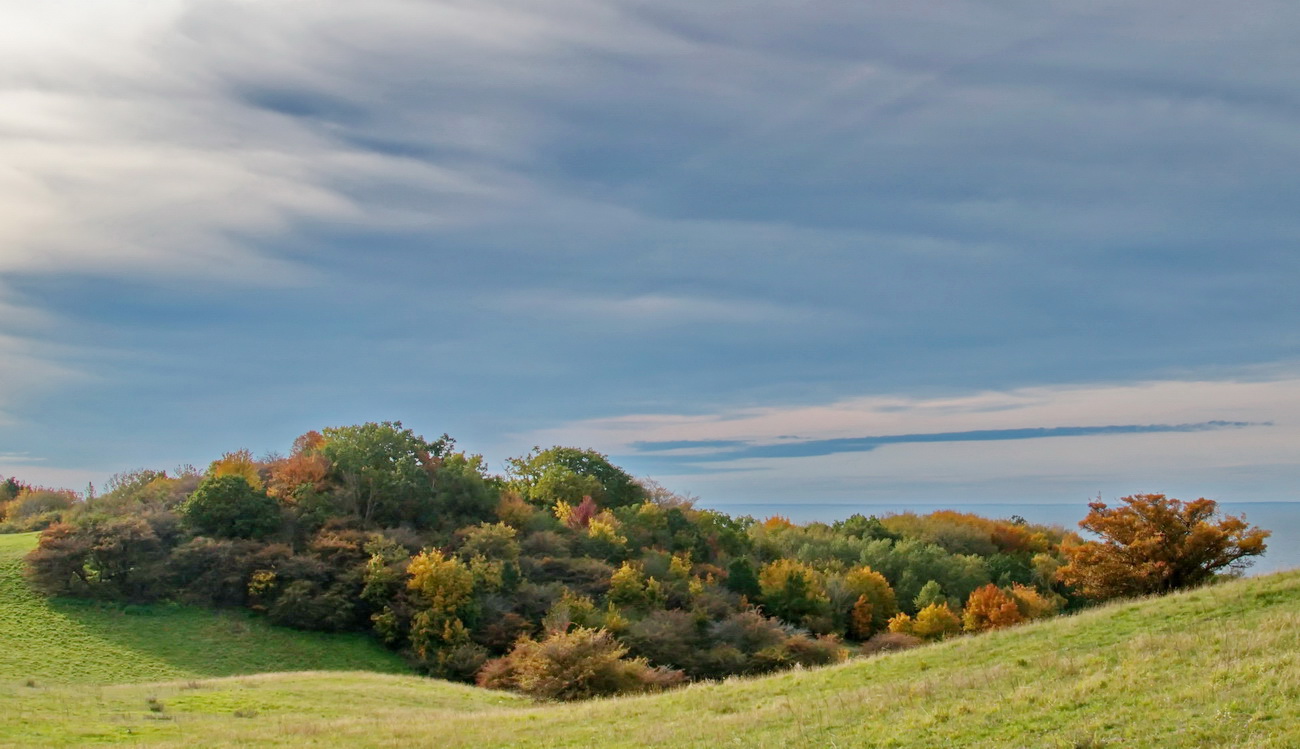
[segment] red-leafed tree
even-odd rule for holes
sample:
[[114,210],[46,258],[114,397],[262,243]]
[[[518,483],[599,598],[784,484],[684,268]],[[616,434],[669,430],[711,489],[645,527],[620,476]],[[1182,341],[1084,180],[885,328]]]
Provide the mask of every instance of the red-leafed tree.
[[1057,572],[1058,579],[1095,599],[1163,593],[1204,583],[1221,571],[1240,572],[1266,550],[1265,540],[1271,532],[1247,524],[1244,517],[1221,516],[1215,501],[1207,499],[1184,502],[1158,494],[1140,494],[1122,498],[1123,505],[1112,508],[1099,501],[1088,504],[1092,511],[1079,525],[1102,539],[1063,547],[1069,562]]

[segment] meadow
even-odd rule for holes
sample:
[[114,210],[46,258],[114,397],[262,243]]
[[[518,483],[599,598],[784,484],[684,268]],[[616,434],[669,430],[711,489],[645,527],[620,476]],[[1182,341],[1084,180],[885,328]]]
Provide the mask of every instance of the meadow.
[[363,633],[332,634],[295,631],[271,626],[263,619],[245,610],[219,611],[171,604],[121,605],[70,599],[49,599],[31,590],[22,574],[22,556],[35,546],[37,533],[0,535],[0,656],[0,675],[45,684],[93,685],[194,678],[293,670],[357,670],[391,673],[409,672],[402,660]]
[[25,589],[16,559],[31,537],[0,538],[4,561],[0,569],[0,744],[8,746],[138,745],[143,746],[699,746],[1213,746],[1286,747],[1300,745],[1300,572],[1272,574],[1162,597],[1106,605],[1078,614],[823,668],[697,684],[660,694],[564,704],[532,703],[522,697],[413,676],[335,670],[400,671],[400,663],[364,640],[276,629],[251,618],[171,607],[137,613],[44,601]]

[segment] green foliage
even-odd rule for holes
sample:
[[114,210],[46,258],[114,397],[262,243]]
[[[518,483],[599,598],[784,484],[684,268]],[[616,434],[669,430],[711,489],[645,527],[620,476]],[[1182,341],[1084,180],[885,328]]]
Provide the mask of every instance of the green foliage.
[[[23,575],[23,558],[37,542],[35,534],[0,536],[0,644],[0,683],[32,679],[44,686],[62,684],[91,685],[201,678],[272,671],[315,669],[345,669],[395,673],[407,671],[400,659],[362,635],[330,635],[282,630],[247,612],[210,610],[174,604],[124,605],[48,598],[32,588]],[[9,737],[0,731],[0,744],[9,745]],[[7,699],[0,687],[0,701]]]
[[446,435],[431,443],[402,426],[400,422],[370,422],[362,425],[326,428],[318,452],[330,461],[341,487],[342,510],[358,517],[365,525],[392,526],[428,517],[434,491],[433,476],[438,460],[449,451],[454,443]]
[[728,574],[726,582],[727,588],[737,593],[748,597],[757,600],[761,594],[761,590],[757,574],[753,564],[748,557],[738,557],[732,561],[728,567]]
[[923,586],[913,600],[913,606],[915,610],[919,611],[931,605],[946,604],[947,599],[943,592],[942,587],[937,581],[930,580]]
[[513,488],[532,502],[549,507],[562,500],[575,506],[586,496],[591,496],[601,507],[616,508],[639,504],[648,498],[647,491],[630,475],[608,461],[607,457],[597,451],[568,447],[554,447],[544,450],[536,448],[524,457],[509,459],[508,466]]
[[828,615],[830,611],[829,600],[822,586],[820,575],[809,565],[789,559],[781,559],[766,565],[760,573],[760,584],[763,606],[771,614],[792,623],[817,626],[822,624],[819,619]]
[[880,519],[873,515],[868,517],[860,514],[855,514],[841,521],[836,521],[831,527],[836,533],[846,536],[866,540],[886,539],[891,540],[899,540],[901,536],[888,528]]
[[280,523],[280,507],[275,500],[249,485],[241,474],[215,475],[204,479],[180,508],[180,513],[183,523],[196,534],[224,538],[263,538],[278,530]]

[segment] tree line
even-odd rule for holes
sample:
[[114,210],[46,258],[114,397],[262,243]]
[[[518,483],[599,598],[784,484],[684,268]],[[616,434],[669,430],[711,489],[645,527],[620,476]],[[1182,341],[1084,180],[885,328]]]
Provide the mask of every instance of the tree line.
[[44,529],[27,562],[30,581],[47,595],[136,603],[164,600],[256,610],[280,625],[312,630],[368,630],[427,674],[558,699],[660,689],[680,682],[812,665],[1047,617],[1107,598],[1172,590],[1240,569],[1263,550],[1266,533],[1238,518],[1221,518],[1210,499],[1187,503],[1157,495],[1135,495],[1114,508],[1095,502],[1084,524],[1094,540],[1057,527],[948,511],[797,525],[784,518],[735,517],[703,508],[651,481],[638,481],[598,452],[565,446],[539,449],[510,460],[500,476],[446,435],[429,441],[394,421],[324,429],[296,439],[288,456],[255,457],[247,450],[226,453],[205,469],[139,470],[115,476],[101,493],[73,494],[0,481],[0,514],[8,530]]

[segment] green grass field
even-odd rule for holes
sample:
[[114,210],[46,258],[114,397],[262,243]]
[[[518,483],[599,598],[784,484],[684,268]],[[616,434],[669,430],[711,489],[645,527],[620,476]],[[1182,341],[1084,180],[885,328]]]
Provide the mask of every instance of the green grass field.
[[36,544],[36,534],[0,535],[0,680],[32,679],[41,684],[105,684],[296,670],[361,670],[394,673],[410,672],[398,657],[364,635],[332,635],[299,632],[274,627],[250,614],[237,611],[216,613],[202,608],[174,606],[113,607],[68,600],[52,601],[32,591],[22,576],[22,556]]
[[[0,745],[290,746],[567,746],[924,747],[947,746],[1187,746],[1300,747],[1300,571],[1225,584],[1170,597],[1113,605],[1074,616],[823,669],[690,687],[661,695],[562,705],[532,705],[522,698],[409,676],[327,672],[189,679],[140,670],[134,681],[171,679],[162,683],[109,685],[133,665],[78,667],[79,649],[60,647],[55,636],[41,640],[44,651],[33,659],[63,658],[64,683],[28,686],[7,660],[0,662]],[[247,647],[272,653],[277,646],[252,643],[262,637],[300,638],[248,622]],[[48,623],[82,613],[21,598]],[[5,644],[14,625],[9,597],[18,584],[5,579]],[[135,657],[119,638],[120,658]],[[70,683],[85,669],[87,686]],[[134,616],[135,626],[147,627],[153,620]]]

